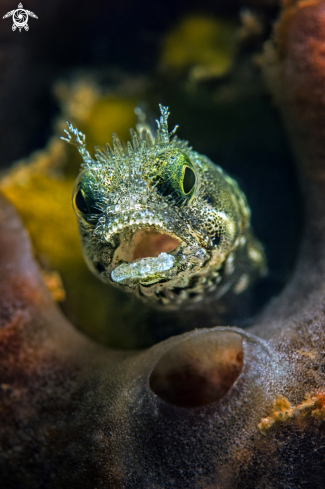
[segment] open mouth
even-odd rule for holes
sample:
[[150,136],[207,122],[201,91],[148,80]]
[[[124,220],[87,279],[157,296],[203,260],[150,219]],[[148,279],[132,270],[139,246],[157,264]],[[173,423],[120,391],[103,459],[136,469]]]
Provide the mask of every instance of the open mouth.
[[129,238],[126,232],[121,238],[120,244],[114,253],[113,262],[114,269],[111,273],[111,278],[114,282],[121,283],[128,281],[138,281],[142,280],[155,282],[159,280],[159,274],[167,271],[174,267],[175,257],[167,253],[174,250],[181,244],[181,240],[166,233],[158,232],[156,230],[144,229],[140,229]]

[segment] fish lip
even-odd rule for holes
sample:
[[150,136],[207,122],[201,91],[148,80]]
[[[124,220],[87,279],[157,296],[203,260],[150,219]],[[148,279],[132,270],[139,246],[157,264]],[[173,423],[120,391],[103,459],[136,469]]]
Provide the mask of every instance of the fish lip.
[[[140,224],[131,224],[124,226],[115,233],[108,236],[110,240],[123,235],[129,230],[133,231],[132,236],[139,230],[143,229],[144,230],[148,229],[171,237],[181,241],[173,250],[165,252],[159,253],[159,255],[155,257],[150,257],[138,258],[129,262],[124,261],[119,264],[114,263],[114,256],[118,247],[114,249],[111,261],[105,272],[106,277],[113,283],[123,286],[130,286],[127,279],[123,282],[118,282],[112,277],[112,273],[128,264],[136,265],[142,262],[143,266],[151,262],[153,264],[160,261],[165,257],[167,263],[168,261],[167,255],[173,258],[168,262],[171,264],[170,268],[161,271],[161,273],[167,272],[172,275],[176,268],[177,270],[177,264],[175,258],[182,248],[189,248],[189,244],[187,243],[173,232],[167,229],[160,224],[148,223],[143,222]],[[153,275],[149,273],[148,275],[132,279],[133,286],[142,285],[148,285],[148,282]],[[154,280],[151,278],[151,283],[157,283],[166,281],[166,277],[162,276],[159,280],[158,277]],[[137,227],[134,231],[131,228]]]
[[[147,215],[140,218],[133,209],[122,212],[115,213],[115,219],[111,220],[112,214],[110,212],[110,225],[103,229],[96,231],[102,233],[102,242],[110,243],[111,247],[110,259],[101,275],[103,280],[117,286],[134,289],[142,285],[149,285],[147,280],[138,278],[133,280],[131,284],[128,280],[122,283],[118,283],[114,281],[111,275],[113,271],[123,264],[114,263],[115,252],[119,248],[121,241],[121,237],[125,236],[128,230],[134,235],[139,230],[146,229],[170,236],[181,242],[172,250],[166,252],[166,254],[175,258],[174,264],[168,271],[162,272],[161,278],[157,277],[152,283],[158,284],[168,282],[177,277],[180,270],[179,266],[181,263],[184,269],[184,262],[191,256],[194,256],[197,251],[203,247],[186,225],[179,215],[174,213],[168,216],[171,221],[167,221],[166,216],[158,213],[156,208],[147,207],[142,207],[142,211],[148,211],[151,215]],[[203,248],[207,256],[204,262],[208,259],[209,251]],[[142,259],[139,259],[124,263],[133,263]],[[179,233],[178,235],[175,230]]]
[[[162,221],[157,222],[157,220],[133,219],[131,218],[127,221],[122,224],[118,224],[111,229],[105,231],[105,241],[108,242],[118,236],[122,235],[128,230],[133,231],[133,235],[138,229],[151,229],[161,233],[165,234],[185,242],[185,238],[180,237],[172,230],[170,230],[170,222],[168,225],[169,227]],[[182,227],[182,222],[180,219],[176,221],[174,218],[174,221]]]
[[148,287],[170,282],[175,279],[178,280],[182,278],[182,273],[190,270],[188,267],[184,267],[184,262],[189,263],[189,256],[197,262],[192,265],[192,270],[196,268],[196,272],[209,262],[210,256],[205,249],[199,247],[192,249],[190,253],[182,254],[182,241],[175,249],[168,252],[164,252],[156,257],[141,258],[131,262],[132,264],[141,262],[142,261],[145,266],[147,260],[153,260],[155,265],[155,260],[159,261],[166,260],[170,266],[163,270],[158,270],[159,275],[157,276],[154,271],[145,276],[139,273],[137,277],[128,276],[121,280],[114,280],[114,275],[112,278],[112,272],[124,265],[123,263],[108,273],[107,276],[110,282],[116,285],[131,289],[136,289],[142,286]]
[[[175,258],[171,253],[163,252],[156,257],[148,257],[135,260],[130,263],[122,263],[113,269],[110,274],[110,280],[121,285],[129,285],[128,282],[132,282],[136,285],[145,285],[149,286],[161,282],[166,281],[166,277],[160,275],[165,272],[169,273],[177,268],[177,262],[175,265]],[[123,270],[128,269],[129,273],[123,278]],[[133,271],[134,275],[132,277],[131,273]],[[155,275],[159,273],[159,278]]]
[[[180,270],[180,264],[184,269],[184,264],[190,256],[194,257],[198,250],[202,250],[197,240],[190,235],[191,241],[183,237],[178,236],[173,230],[167,229],[163,222],[155,223],[142,221],[141,223],[131,223],[131,218],[128,223],[114,232],[106,235],[105,240],[114,242],[116,238],[123,236],[130,230],[133,236],[138,230],[145,229],[151,230],[163,234],[165,234],[180,241],[180,243],[172,250],[161,253],[156,257],[139,258],[130,262],[125,261],[120,263],[114,263],[114,258],[116,251],[120,245],[114,247],[111,257],[110,263],[105,267],[106,269],[102,274],[103,279],[108,281],[113,284],[125,288],[137,288],[141,285],[148,286],[161,283],[165,283],[177,277]],[[165,260],[166,264],[171,265],[168,269],[157,271],[154,273],[150,273],[146,276],[128,277],[121,281],[114,280],[114,274],[116,279],[117,272],[112,273],[119,268],[122,270],[125,265],[131,263],[135,265],[141,262],[143,266],[148,265],[154,265]],[[203,263],[208,257],[198,260]],[[202,251],[207,254],[207,250]],[[182,228],[185,226],[181,223]]]
[[[160,206],[145,205],[138,203],[131,204],[133,206],[125,204],[125,209],[122,204],[107,207],[103,217],[107,224],[106,225],[101,222],[94,228],[94,235],[103,235],[105,241],[109,241],[122,233],[128,228],[135,228],[135,230],[142,228],[148,228],[153,227],[158,231],[176,238],[185,241],[184,237],[179,237],[174,230],[178,227],[183,236],[192,234],[184,223],[184,219],[177,212],[166,205]],[[196,240],[192,238],[192,241]]]

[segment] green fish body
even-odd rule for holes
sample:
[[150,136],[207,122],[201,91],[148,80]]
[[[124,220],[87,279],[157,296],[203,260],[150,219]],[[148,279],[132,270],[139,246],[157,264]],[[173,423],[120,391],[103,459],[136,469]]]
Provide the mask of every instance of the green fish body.
[[235,295],[242,294],[266,269],[263,248],[253,234],[250,224],[250,210],[245,197],[234,180],[206,157],[192,150],[188,143],[179,139],[174,134],[176,129],[168,133],[168,108],[160,106],[161,115],[155,135],[143,120],[137,126],[137,131],[131,130],[131,141],[125,147],[117,137],[113,136],[113,149],[108,146],[105,151],[97,147],[94,160],[85,147],[85,136],[68,123],[67,137],[63,139],[77,146],[83,161],[73,192],[73,205],[78,221],[84,257],[90,269],[103,281],[135,294],[146,303],[168,309],[190,308],[203,301],[215,301],[230,292]]

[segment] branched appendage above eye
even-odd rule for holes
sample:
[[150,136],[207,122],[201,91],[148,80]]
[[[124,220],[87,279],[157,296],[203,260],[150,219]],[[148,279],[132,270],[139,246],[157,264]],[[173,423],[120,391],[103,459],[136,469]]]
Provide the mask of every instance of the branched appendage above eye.
[[68,130],[64,130],[64,131],[68,137],[61,137],[61,139],[77,147],[78,150],[81,155],[84,162],[87,166],[94,163],[89,153],[86,148],[85,139],[85,135],[76,128],[74,128],[72,124],[66,121],[67,127],[68,125]]
[[144,301],[173,309],[182,307],[205,299],[212,291],[218,299],[230,289],[239,295],[260,275],[264,258],[258,246],[254,244],[249,223],[249,208],[242,193],[235,182],[207,158],[192,150],[188,144],[175,136],[176,126],[172,132],[168,130],[168,107],[160,106],[161,115],[155,132],[147,125],[143,112],[137,111],[139,122],[136,127],[137,131],[131,130],[131,140],[125,146],[114,134],[112,149],[107,144],[106,151],[96,148],[93,161],[86,149],[84,135],[68,123],[65,140],[77,147],[85,164],[75,184],[73,195],[73,204],[78,220],[84,256],[91,270],[105,282],[134,293]]
[[171,137],[176,133],[178,126],[175,126],[173,130],[169,133],[168,130],[168,118],[170,114],[168,110],[168,107],[165,107],[160,104],[159,103],[160,112],[161,110],[161,114],[160,121],[156,120],[157,126],[157,142],[161,144],[168,144],[170,140]]

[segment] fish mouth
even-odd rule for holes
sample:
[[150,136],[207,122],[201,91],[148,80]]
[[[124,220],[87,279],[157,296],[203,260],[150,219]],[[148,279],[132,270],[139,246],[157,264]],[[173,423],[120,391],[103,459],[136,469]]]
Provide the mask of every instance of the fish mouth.
[[155,228],[142,228],[133,233],[127,229],[119,235],[120,245],[115,249],[110,268],[110,279],[115,283],[123,285],[135,285],[138,283],[149,285],[167,279],[170,273],[175,266],[177,252],[181,247],[183,241],[173,234],[164,230],[158,230]]

